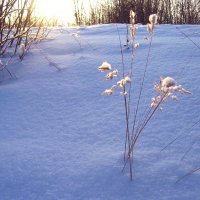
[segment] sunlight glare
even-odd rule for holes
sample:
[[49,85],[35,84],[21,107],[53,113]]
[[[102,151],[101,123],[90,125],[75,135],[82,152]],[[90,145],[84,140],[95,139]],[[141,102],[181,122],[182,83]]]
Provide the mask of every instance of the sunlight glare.
[[44,17],[48,20],[54,17],[58,19],[59,23],[72,23],[74,22],[73,7],[74,9],[73,4],[71,0],[37,0],[36,11],[36,15],[41,16],[39,17]]

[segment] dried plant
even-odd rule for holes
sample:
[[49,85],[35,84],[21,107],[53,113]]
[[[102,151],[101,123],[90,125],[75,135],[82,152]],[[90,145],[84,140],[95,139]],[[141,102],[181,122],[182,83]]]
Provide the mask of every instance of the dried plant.
[[115,70],[111,70],[105,77],[106,80],[110,80],[113,79],[113,78],[118,76],[118,71],[116,68]]
[[106,62],[103,62],[101,66],[98,67],[98,70],[102,72],[107,71],[112,69],[111,66],[112,65]]
[[136,33],[135,18],[136,15],[134,11],[131,10],[130,13],[130,33],[132,38],[135,38]]
[[[2,0],[0,4],[0,56],[5,58],[0,64],[0,71],[2,75],[6,70],[11,78],[15,77],[13,73],[8,69],[8,64],[9,66],[11,60],[16,56],[22,61],[34,43],[36,43],[47,37],[48,33],[48,29],[46,27],[42,27],[43,23],[42,24],[43,19],[38,18],[34,18],[34,11],[36,3],[36,0],[22,0],[24,1],[16,0]],[[39,25],[35,28],[36,23]],[[8,60],[7,57],[11,57]]]
[[139,48],[139,43],[135,43],[136,36],[136,32],[135,19],[136,14],[131,9],[130,14],[130,33],[132,41],[132,48],[131,57],[132,59],[130,68],[128,73],[125,72],[125,66],[121,41],[119,31],[118,32],[119,39],[121,52],[122,64],[122,71],[121,75],[115,68],[113,71],[111,64],[104,62],[98,68],[99,71],[102,72],[108,71],[108,73],[105,77],[106,80],[112,80],[114,77],[118,79],[115,84],[109,89],[107,89],[101,94],[106,95],[112,95],[115,90],[119,87],[119,94],[123,96],[124,101],[125,121],[126,126],[125,131],[124,154],[124,161],[123,172],[127,166],[128,167],[131,181],[133,177],[133,168],[134,152],[137,142],[144,130],[147,125],[155,114],[157,110],[162,110],[161,105],[169,99],[176,101],[178,101],[178,94],[192,94],[180,85],[178,85],[175,79],[171,77],[160,77],[160,82],[153,85],[154,89],[158,94],[150,100],[152,101],[146,106],[148,107],[146,111],[139,120],[138,114],[140,109],[141,102],[141,98],[148,68],[154,30],[158,19],[158,17],[155,13],[149,16],[149,22],[151,22],[147,24],[147,29],[149,33],[148,39],[149,41],[149,46],[143,73],[141,78],[141,82],[137,82],[134,84],[139,84],[139,91],[138,95],[134,93],[134,98],[136,98],[136,104],[132,108],[130,104],[132,100],[133,93],[132,95],[133,75],[133,65],[134,51]]
[[[42,27],[43,23],[43,19],[37,18],[34,17],[34,12],[36,4],[36,0],[22,0],[24,1],[16,0],[3,0],[0,5],[0,56],[5,55],[9,49],[9,54],[13,53],[15,56],[17,52],[19,57],[22,60],[34,42],[41,41],[47,34],[48,30],[44,27]],[[35,27],[36,23],[39,26]]]
[[[178,101],[178,98],[176,94],[174,93],[188,94],[192,94],[192,93],[185,89],[180,85],[177,85],[177,84],[174,78],[170,77],[166,77],[166,78],[161,77],[160,80],[160,84],[156,83],[155,82],[154,87],[155,91],[159,94],[157,96],[152,98],[151,107],[154,108],[158,106],[158,104],[165,102],[169,98],[173,100]],[[158,108],[162,110],[162,108],[160,107]]]
[[116,85],[113,85],[110,89],[106,89],[105,92],[104,90],[102,94],[105,95],[112,95],[115,89],[116,89]]
[[151,23],[147,23],[147,30],[149,33],[153,33],[155,25],[156,24],[157,24],[158,17],[157,14],[153,14],[149,16],[149,22]]

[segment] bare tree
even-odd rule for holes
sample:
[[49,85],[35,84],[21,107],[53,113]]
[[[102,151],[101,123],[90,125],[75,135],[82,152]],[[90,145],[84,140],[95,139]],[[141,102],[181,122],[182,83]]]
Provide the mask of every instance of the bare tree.
[[159,16],[159,23],[172,23],[176,24],[178,23],[182,24],[186,23],[193,24],[200,24],[200,0],[105,0],[101,3],[97,2],[96,6],[90,6],[91,10],[88,18],[83,18],[84,11],[83,13],[84,8],[81,8],[79,0],[74,0],[75,6],[75,13],[76,21],[78,25],[85,20],[85,23],[89,24],[104,23],[128,23],[129,19],[129,12],[132,8],[137,14],[136,17],[136,21],[145,24],[148,22],[148,16],[153,13],[157,13]]

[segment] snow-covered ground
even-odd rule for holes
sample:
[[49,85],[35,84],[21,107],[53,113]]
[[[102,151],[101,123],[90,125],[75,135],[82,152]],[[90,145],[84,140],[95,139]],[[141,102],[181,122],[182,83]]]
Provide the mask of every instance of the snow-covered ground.
[[[193,95],[181,95],[178,102],[168,101],[163,107],[163,112],[158,112],[145,130],[136,147],[133,170],[133,181],[130,182],[128,172],[122,173],[125,129],[123,99],[117,92],[108,97],[101,95],[102,91],[110,87],[115,81],[105,81],[103,73],[99,72],[97,68],[105,60],[122,72],[121,58],[117,28],[115,24],[86,27],[55,29],[50,34],[50,38],[34,46],[22,62],[16,60],[7,67],[18,79],[8,79],[6,72],[0,74],[0,79],[4,79],[0,84],[0,174],[0,200],[148,200],[200,200],[200,171],[196,172],[177,183],[177,180],[192,170],[200,166],[200,148],[199,123],[190,129],[200,118],[200,98],[199,73],[200,51],[180,30],[189,36],[196,44],[200,45],[200,27],[196,25],[158,25],[155,30],[142,100],[142,108],[149,105],[151,98],[156,95],[153,86],[153,82],[159,82],[160,76],[172,76],[184,87],[193,93]],[[143,39],[147,34],[145,26],[138,25],[136,41],[140,43],[134,59],[134,83],[137,90],[146,61],[148,49],[148,41]],[[127,71],[130,67],[131,59],[131,49],[123,48],[124,60]],[[122,42],[126,42],[126,25],[118,25]],[[62,70],[58,71],[53,65],[49,65],[45,56],[55,62]],[[182,134],[175,142],[162,152],[160,150],[180,134]],[[190,149],[186,156],[182,160],[183,154]],[[78,43],[74,38],[79,33]],[[71,35],[67,31],[75,34]]]

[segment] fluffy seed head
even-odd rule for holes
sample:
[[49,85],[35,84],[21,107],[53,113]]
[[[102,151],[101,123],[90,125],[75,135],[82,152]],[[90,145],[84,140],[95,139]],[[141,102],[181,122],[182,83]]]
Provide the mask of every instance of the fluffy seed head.
[[116,85],[114,85],[110,88],[112,89],[106,89],[103,93],[102,91],[102,95],[112,95],[112,94],[114,91],[116,87]]
[[149,16],[149,20],[151,24],[157,24],[157,20],[158,18],[157,14],[152,14]]
[[118,76],[118,70],[116,69],[114,70],[113,70],[106,75],[105,78],[106,80],[110,80],[113,79],[113,78]]
[[139,48],[139,43],[135,43],[134,46],[135,49]]
[[170,77],[165,77],[167,78],[160,77],[160,82],[162,87],[167,87],[168,88],[172,86],[175,86],[176,84],[176,82],[174,78]]
[[165,77],[167,78],[160,77],[160,84],[155,83],[154,86],[154,88],[158,94],[156,97],[152,98],[150,106],[153,107],[161,106],[159,105],[164,102],[168,99],[171,99],[175,101],[178,101],[178,98],[175,93],[188,94],[192,94],[192,93],[184,88],[180,85],[177,85],[177,84],[174,78],[170,77]]
[[113,91],[116,89],[116,85],[113,85],[111,88],[112,92]]
[[98,67],[98,70],[102,72],[106,71],[107,70],[111,70],[112,69],[111,64],[107,63],[108,62],[103,62],[101,66]]
[[123,88],[124,87],[126,83],[130,83],[131,81],[130,77],[128,76],[124,77],[126,78],[120,80],[120,81],[117,82],[117,85],[121,88]]
[[133,18],[131,19],[135,18],[135,14],[136,15],[134,11],[132,10],[130,10],[130,18]]
[[124,79],[123,79],[119,81],[118,80],[117,85],[122,88],[123,88],[125,84],[124,81]]
[[131,81],[130,77],[128,76],[127,75],[124,79],[125,84],[126,83],[130,83]]

